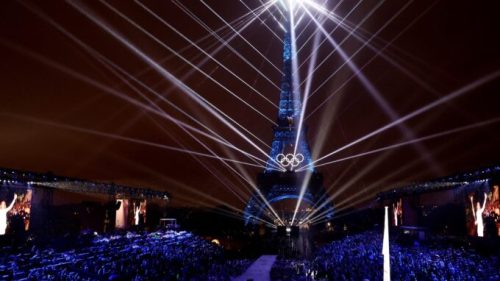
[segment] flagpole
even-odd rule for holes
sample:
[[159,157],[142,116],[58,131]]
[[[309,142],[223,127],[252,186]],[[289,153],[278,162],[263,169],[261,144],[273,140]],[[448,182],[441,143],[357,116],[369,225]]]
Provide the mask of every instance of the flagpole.
[[389,229],[388,222],[388,208],[389,207],[385,206],[385,217],[384,228],[383,247],[382,252],[384,260],[383,275],[383,280],[385,281],[389,281],[391,280],[390,273],[390,261],[389,240],[389,232],[388,227]]

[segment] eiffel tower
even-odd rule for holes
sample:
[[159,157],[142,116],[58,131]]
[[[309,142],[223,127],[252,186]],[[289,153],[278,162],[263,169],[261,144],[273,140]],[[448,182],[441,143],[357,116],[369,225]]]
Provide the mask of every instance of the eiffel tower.
[[[312,157],[306,135],[307,127],[302,125],[300,138],[295,147],[301,110],[300,96],[296,92],[293,82],[292,58],[296,55],[292,46],[291,28],[293,28],[290,20],[286,19],[283,54],[283,75],[281,83],[281,87],[277,125],[273,127],[274,136],[269,157],[265,170],[257,175],[257,186],[262,194],[270,204],[289,199],[299,199],[303,182],[308,182],[302,200],[311,206],[318,205],[318,201],[325,193],[322,174],[317,171],[312,163]],[[257,218],[261,217],[267,208],[261,196],[254,192],[246,206],[244,212],[245,225],[257,223]],[[331,217],[333,213],[333,205],[325,205],[321,211],[325,211],[327,217]],[[285,224],[290,224],[289,217],[284,217]]]

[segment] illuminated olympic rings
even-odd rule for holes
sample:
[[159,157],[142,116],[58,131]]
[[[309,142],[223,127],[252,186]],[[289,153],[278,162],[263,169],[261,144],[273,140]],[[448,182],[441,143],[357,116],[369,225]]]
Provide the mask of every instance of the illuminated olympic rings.
[[294,168],[298,166],[304,161],[304,157],[301,153],[295,154],[290,153],[285,155],[286,154],[281,153],[277,155],[276,160],[280,163],[282,167],[286,168],[287,167]]

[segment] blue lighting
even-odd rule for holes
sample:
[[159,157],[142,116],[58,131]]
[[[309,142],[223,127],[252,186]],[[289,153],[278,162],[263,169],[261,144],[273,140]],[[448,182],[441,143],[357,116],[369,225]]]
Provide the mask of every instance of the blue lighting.
[[286,36],[285,34],[284,42],[283,59],[286,63],[286,61],[290,61],[292,56],[291,38],[290,34],[287,32]]
[[[297,134],[296,122],[299,118],[301,105],[300,101],[294,98],[292,83],[292,71],[291,62],[293,54],[290,32],[286,32],[284,39],[283,56],[284,65],[283,74],[281,85],[280,100],[278,104],[278,126],[274,130],[274,137],[271,148],[270,155],[265,171],[269,172],[278,171],[275,160],[279,154],[287,154],[286,150],[294,147]],[[309,146],[303,137],[299,142],[296,151],[297,154],[301,153],[304,157],[304,160],[301,165],[302,166],[308,165],[308,171],[314,171],[314,166],[310,165],[312,162]],[[305,131],[303,131],[301,135],[305,135]]]

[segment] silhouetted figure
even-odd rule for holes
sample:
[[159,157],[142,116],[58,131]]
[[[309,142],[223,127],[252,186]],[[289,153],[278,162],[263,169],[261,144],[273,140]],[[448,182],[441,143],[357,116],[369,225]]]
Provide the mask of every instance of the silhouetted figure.
[[14,198],[8,207],[6,207],[6,203],[5,201],[1,201],[0,206],[0,235],[5,235],[7,226],[7,214],[12,208],[17,198],[17,194],[14,194]]
[[399,225],[400,217],[402,214],[402,201],[401,199],[394,203],[393,206],[393,211],[394,221],[394,225],[397,226]]
[[141,204],[139,203],[136,207],[134,203],[134,225],[137,226],[138,226],[140,221],[140,216],[139,218],[141,208]]
[[476,208],[474,210],[473,197],[473,196],[470,197],[471,203],[472,211],[474,218],[475,224],[477,227],[477,236],[480,237],[484,237],[484,231],[483,214],[486,204],[487,199],[487,195],[488,194],[484,193],[484,201],[482,207],[481,206],[479,200],[476,204]]

